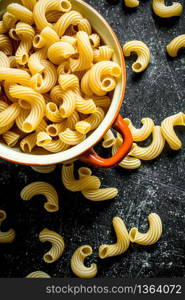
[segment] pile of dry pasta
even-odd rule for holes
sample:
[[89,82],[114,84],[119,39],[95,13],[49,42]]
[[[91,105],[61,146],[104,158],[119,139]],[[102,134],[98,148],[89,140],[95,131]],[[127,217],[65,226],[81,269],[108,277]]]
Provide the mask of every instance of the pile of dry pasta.
[[0,22],[0,81],[1,85],[0,108],[0,135],[3,141],[10,147],[19,146],[23,152],[31,152],[39,147],[44,151],[55,152],[61,152],[82,142],[91,132],[97,128],[103,119],[110,105],[111,100],[106,94],[115,89],[117,82],[121,77],[121,68],[117,63],[112,61],[113,51],[109,46],[103,44],[98,34],[92,31],[89,21],[77,11],[73,10],[69,0],[32,0],[28,1],[22,0],[22,4],[14,3],[9,4]]
[[[97,33],[92,33],[91,24],[80,14],[72,9],[69,0],[39,0],[36,4],[36,0],[22,0],[23,6],[18,4],[10,4],[0,23],[0,78],[2,87],[0,105],[0,134],[5,143],[12,147],[20,141],[20,146],[23,152],[30,152],[37,146],[52,152],[63,151],[83,141],[88,133],[98,127],[110,105],[110,98],[105,94],[114,89],[121,75],[120,67],[112,61],[113,50],[109,46],[101,45],[100,38]],[[136,128],[130,119],[125,118],[133,137],[134,143],[128,156],[118,165],[126,169],[135,169],[141,167],[141,161],[154,159],[160,155],[167,141],[171,149],[178,150],[183,146],[174,129],[175,126],[185,126],[185,115],[182,111],[164,119],[160,126],[156,126],[151,118],[142,118],[142,128]],[[103,259],[122,254],[128,250],[130,243],[136,243],[142,245],[151,245],[157,242],[162,234],[162,223],[160,218],[156,213],[152,213],[148,216],[149,230],[145,233],[140,232],[135,226],[128,231],[124,221],[119,217],[114,217],[112,221],[116,237],[116,243],[99,245],[99,257]],[[78,169],[78,180],[74,175],[74,162],[62,166],[61,178],[65,188],[73,192],[81,192],[86,199],[93,201],[103,201],[115,198],[118,193],[116,188],[101,188],[101,183],[98,177],[92,175],[90,168],[82,167]],[[44,206],[45,210],[51,213],[59,210],[59,202],[58,193],[52,185],[42,180],[28,184],[21,192],[21,198],[26,201],[37,195],[44,195],[46,199]],[[90,278],[95,277],[98,271],[98,266],[94,263],[87,267],[84,260],[94,252],[90,245],[82,245],[73,252],[70,263],[73,273],[77,276],[83,278]],[[50,250],[42,256],[45,263],[52,263],[61,258],[65,249],[65,241],[61,235],[51,230],[44,228],[39,235],[40,242],[50,242],[52,246]],[[150,62],[150,50],[142,41],[132,41],[124,44],[123,51],[125,56],[129,56],[131,52],[137,52],[138,58],[131,68],[136,72],[143,72]],[[165,0],[153,0],[152,5],[154,13],[161,17],[179,16],[182,12],[182,4],[174,2],[171,6],[165,6]],[[102,147],[111,148],[114,155],[122,144],[122,138],[118,133],[116,137],[110,129],[103,138]],[[0,210],[0,243],[12,243],[16,235],[13,228],[5,232],[1,230],[1,226],[6,217],[5,210]],[[180,48],[185,46],[185,34],[174,38],[167,47],[168,54],[174,57]],[[51,276],[40,270],[28,274],[26,278],[47,278]],[[36,171],[42,173],[54,172],[56,165],[43,167],[31,167]],[[139,5],[139,0],[124,0],[126,6],[135,7]],[[150,146],[142,147],[136,143],[147,140],[152,135],[152,140]]]

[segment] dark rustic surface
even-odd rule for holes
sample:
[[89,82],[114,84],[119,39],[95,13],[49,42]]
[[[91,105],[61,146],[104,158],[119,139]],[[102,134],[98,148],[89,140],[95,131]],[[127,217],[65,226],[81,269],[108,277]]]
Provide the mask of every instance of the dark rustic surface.
[[[11,227],[15,228],[17,234],[15,242],[10,245],[0,244],[0,277],[23,277],[32,271],[40,269],[47,272],[53,277],[73,277],[69,263],[70,258],[74,250],[81,245],[88,244],[93,247],[94,253],[88,262],[98,262],[98,277],[116,278],[121,277],[172,277],[185,275],[185,168],[185,149],[175,152],[166,147],[159,159],[149,162],[143,162],[141,168],[136,171],[129,171],[118,168],[106,171],[93,169],[93,173],[101,178],[103,186],[116,186],[119,190],[119,194],[114,200],[100,203],[93,203],[87,200],[79,193],[73,193],[66,191],[61,182],[61,166],[58,166],[56,171],[50,174],[39,174],[25,166],[20,166],[1,161],[0,166],[0,208],[6,210],[8,217],[2,226],[4,231]],[[152,117],[156,124],[160,124],[163,118],[180,111],[184,111],[185,103],[185,54],[181,50],[178,58],[172,59],[166,56],[165,46],[173,37],[184,33],[185,23],[184,9],[182,17],[163,20],[155,16],[151,10],[151,1],[141,0],[138,9],[129,9],[124,7],[121,1],[90,0],[86,2],[90,2],[111,24],[122,44],[127,41],[137,39],[147,43],[151,50],[151,63],[149,67],[143,74],[135,75],[131,69],[132,59],[127,59],[127,84],[126,95],[122,111],[123,115],[131,118],[138,127],[142,117]],[[98,259],[98,246],[102,243],[114,243],[115,237],[111,223],[113,216],[121,216],[125,221],[129,230],[132,226],[139,226],[140,230],[147,231],[147,215],[152,212],[157,212],[161,217],[164,228],[162,237],[156,245],[146,247],[131,245],[128,251],[120,256],[103,260]],[[28,202],[23,202],[20,197],[20,191],[27,184],[37,180],[44,180],[54,185],[58,190],[60,197],[60,212],[51,214],[47,213],[43,208],[44,198],[36,197]],[[64,254],[60,260],[50,265],[45,264],[41,257],[50,247],[49,243],[41,244],[38,239],[38,234],[45,227],[61,233],[65,241],[66,249]],[[177,131],[185,148],[185,131],[178,127]]]

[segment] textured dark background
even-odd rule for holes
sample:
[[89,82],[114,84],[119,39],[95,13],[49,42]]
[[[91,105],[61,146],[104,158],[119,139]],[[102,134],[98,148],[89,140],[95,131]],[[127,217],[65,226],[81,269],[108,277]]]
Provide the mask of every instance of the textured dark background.
[[[49,174],[38,174],[28,167],[20,166],[1,161],[0,166],[0,208],[7,211],[8,218],[3,224],[3,231],[13,226],[17,234],[15,242],[9,245],[0,244],[0,277],[23,277],[32,271],[40,269],[47,272],[53,277],[73,277],[70,267],[69,260],[74,250],[81,245],[88,244],[93,247],[94,252],[88,262],[96,262],[98,266],[98,277],[110,277],[114,278],[123,277],[168,277],[185,276],[185,150],[171,151],[167,145],[161,156],[156,160],[149,162],[143,162],[141,168],[135,171],[127,171],[118,167],[111,170],[99,170],[93,169],[93,174],[100,176],[104,187],[114,186],[118,188],[119,194],[114,200],[100,203],[94,203],[87,200],[79,193],[72,193],[66,190],[61,182],[61,166],[58,166],[56,172]],[[132,73],[131,66],[134,58],[127,59],[127,85],[126,94],[122,111],[123,115],[132,119],[135,125],[139,126],[142,117],[152,117],[157,125],[167,116],[184,110],[185,102],[185,56],[184,51],[180,51],[178,58],[171,59],[166,54],[165,48],[169,41],[176,36],[184,33],[185,23],[184,11],[181,17],[162,20],[153,14],[151,8],[151,0],[141,0],[138,9],[127,9],[121,1],[89,0],[88,2],[98,10],[108,21],[112,26],[122,44],[130,40],[137,39],[147,43],[151,51],[151,62],[149,68],[142,74],[136,75]],[[120,256],[103,260],[98,259],[98,246],[103,243],[114,243],[115,237],[111,224],[113,216],[121,216],[125,221],[129,230],[132,226],[139,226],[140,230],[147,231],[147,215],[152,212],[160,214],[164,228],[162,237],[158,243],[152,246],[144,247],[136,245],[131,245],[128,251]],[[28,202],[23,202],[20,197],[20,191],[25,185],[37,180],[44,180],[54,185],[58,190],[60,197],[60,212],[51,214],[47,213],[43,208],[44,198],[38,197]],[[38,234],[45,227],[61,233],[65,241],[66,249],[64,254],[58,262],[48,265],[42,260],[42,256],[50,247],[49,243],[41,244],[38,239]],[[185,148],[185,131],[179,127],[177,132]]]

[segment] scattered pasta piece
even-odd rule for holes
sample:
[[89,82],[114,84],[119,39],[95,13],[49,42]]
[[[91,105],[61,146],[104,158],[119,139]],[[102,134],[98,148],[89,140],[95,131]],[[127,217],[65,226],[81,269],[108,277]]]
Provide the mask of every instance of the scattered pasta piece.
[[39,239],[42,243],[47,242],[48,242],[52,243],[52,247],[48,252],[44,254],[43,258],[46,263],[52,263],[59,259],[62,255],[64,251],[65,246],[64,241],[62,236],[61,236],[57,233],[46,228],[42,230],[39,235]]
[[39,173],[43,173],[43,174],[47,173],[51,173],[52,172],[56,169],[56,165],[50,165],[46,166],[32,166],[31,168],[35,171]]
[[64,185],[68,190],[73,191],[73,192],[86,190],[91,189],[99,189],[99,188],[101,184],[99,178],[95,176],[88,175],[76,180],[74,176],[74,164],[72,163],[68,163],[70,164],[64,164],[62,167],[62,181]]
[[[119,164],[119,166],[125,169],[136,169],[140,167],[141,165],[141,160],[137,158],[133,157],[132,157],[128,155],[128,156],[125,157]],[[115,142],[112,148],[112,155],[114,155],[119,149],[123,142],[123,140],[120,134],[118,132],[117,137],[115,140]],[[132,150],[133,146],[131,149]]]
[[165,0],[152,0],[152,6],[154,13],[160,17],[165,18],[167,18],[175,16],[179,16],[181,15],[183,10],[183,6],[179,3],[175,2],[172,2],[172,5],[168,6],[165,5]]
[[183,35],[180,35],[176,37],[167,45],[166,50],[167,48],[167,53],[172,57],[176,57],[178,53],[178,52],[180,49],[185,47],[185,34],[181,34]]
[[[89,200],[94,201],[100,201],[109,200],[114,198],[117,196],[118,192],[117,188],[100,188],[96,189],[85,189],[81,191],[84,197]],[[78,172],[80,179],[87,178],[92,175],[91,169],[82,167],[78,169]]]
[[162,121],[161,126],[161,130],[164,137],[171,148],[171,149],[175,150],[179,150],[182,146],[182,144],[180,140],[177,136],[175,132],[173,127],[178,125],[185,126],[185,114],[181,112],[179,113],[168,117]]
[[129,153],[129,155],[143,160],[151,160],[159,156],[161,153],[163,149],[165,144],[165,140],[162,134],[161,127],[159,126],[154,126],[152,133],[152,135],[153,139],[151,144],[147,147],[141,147],[136,144],[133,144],[133,147]]
[[84,261],[86,257],[91,255],[92,253],[92,248],[88,245],[84,245],[76,249],[72,256],[71,261],[71,268],[74,274],[79,277],[82,278],[92,278],[96,276],[97,272],[97,265],[93,263],[90,267],[86,267],[84,264]]
[[126,227],[122,219],[118,217],[114,217],[113,220],[113,226],[116,234],[117,240],[118,241],[114,244],[110,245],[101,245],[99,248],[99,257],[102,259],[109,257],[116,256],[122,254],[128,249],[130,242],[129,235]]
[[31,273],[26,276],[26,278],[51,278],[50,275],[49,275],[46,273],[42,271],[35,271]]
[[151,245],[156,243],[160,238],[162,234],[162,223],[160,217],[155,213],[151,213],[148,217],[149,227],[148,231],[145,233],[140,233],[136,227],[132,228],[129,233],[130,242],[135,243],[142,245]]
[[[4,232],[3,233],[0,229],[0,243],[12,243],[14,241],[15,237],[15,230],[13,229],[9,229],[8,231]],[[6,212],[4,210],[0,210],[0,228],[2,223],[6,218],[7,216],[6,217]]]
[[43,195],[46,197],[47,201],[44,205],[44,208],[49,212],[55,212],[59,210],[58,197],[58,195],[54,187],[46,182],[38,181],[30,184],[23,188],[20,195],[23,200],[29,200],[33,197],[37,195]]
[[82,193],[85,198],[89,200],[98,202],[99,201],[109,200],[115,198],[117,196],[118,192],[117,188],[100,188],[102,189],[98,189],[94,190],[95,189],[89,190],[83,190]]
[[137,0],[124,0],[125,6],[130,8],[134,8],[139,6],[139,1]]
[[140,128],[139,129],[134,127],[131,120],[127,118],[124,119],[124,120],[127,124],[131,132],[133,139],[133,141],[137,141],[137,142],[146,140],[151,134],[154,127],[154,123],[152,119],[150,118],[143,118],[141,121],[141,123],[144,125]]
[[123,52],[125,57],[130,56],[132,52],[135,52],[137,55],[138,56],[136,62],[135,61],[132,65],[132,70],[137,73],[144,71],[147,68],[150,61],[150,51],[147,45],[140,41],[134,40],[129,42],[127,42],[123,47]]

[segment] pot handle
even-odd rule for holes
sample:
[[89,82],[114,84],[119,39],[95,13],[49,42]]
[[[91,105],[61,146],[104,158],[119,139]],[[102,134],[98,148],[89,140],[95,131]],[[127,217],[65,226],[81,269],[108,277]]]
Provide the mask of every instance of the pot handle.
[[109,168],[113,167],[119,163],[126,156],[130,150],[132,146],[133,140],[131,133],[126,122],[122,119],[121,115],[118,115],[112,127],[116,130],[122,135],[123,139],[123,143],[118,151],[112,157],[104,159],[97,154],[93,148],[89,150],[83,154],[78,158],[79,160],[89,164],[91,164],[97,167],[102,168]]

